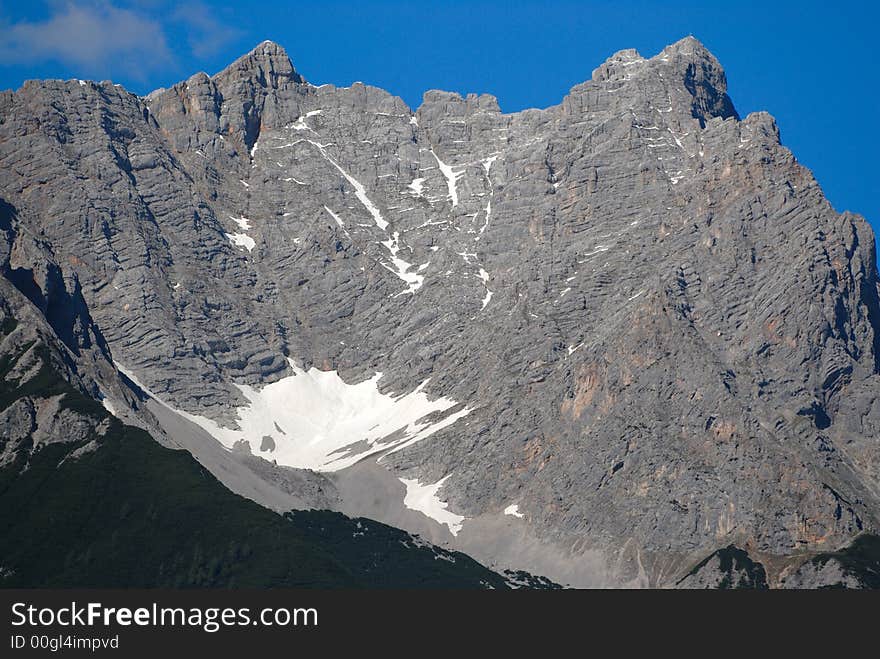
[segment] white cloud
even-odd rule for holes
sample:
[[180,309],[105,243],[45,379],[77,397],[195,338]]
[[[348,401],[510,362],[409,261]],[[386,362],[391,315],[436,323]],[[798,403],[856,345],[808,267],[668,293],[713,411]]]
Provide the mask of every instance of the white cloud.
[[0,63],[13,64],[55,61],[74,67],[84,75],[102,75],[119,71],[136,78],[144,78],[151,72],[168,68],[174,61],[160,22],[131,9],[117,7],[107,2],[80,2],[52,3],[49,17],[42,21],[22,21],[0,26],[4,36],[0,42]]
[[174,12],[173,18],[184,25],[188,36],[188,44],[192,53],[198,58],[205,58],[216,54],[231,42],[242,35],[241,31],[222,22],[216,17],[216,11],[200,2],[188,2],[179,6]]

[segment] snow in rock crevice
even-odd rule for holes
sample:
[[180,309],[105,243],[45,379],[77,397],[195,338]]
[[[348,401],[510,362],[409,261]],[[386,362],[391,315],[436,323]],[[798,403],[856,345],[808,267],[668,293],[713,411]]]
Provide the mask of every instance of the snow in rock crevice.
[[491,300],[493,293],[488,287],[488,282],[490,278],[489,274],[480,266],[478,276],[482,281],[486,290],[486,294],[482,301],[482,305],[481,310],[485,309]]
[[304,140],[317,148],[324,159],[340,172],[347,181],[354,187],[356,196],[361,203],[371,215],[376,225],[383,231],[388,227],[389,223],[385,220],[380,211],[369,198],[363,185],[346,171],[326,150],[326,145],[321,144],[311,140]]
[[345,228],[344,223],[338,215],[325,205],[323,207],[328,214],[333,218],[337,225],[341,228]]
[[483,224],[474,240],[479,241],[481,237],[488,227],[491,221],[492,203],[492,198],[494,195],[494,187],[490,175],[490,170],[492,165],[498,157],[498,155],[493,155],[483,160],[482,163],[484,169],[485,175],[489,189],[489,193],[486,205],[484,209],[485,218]]
[[449,199],[450,197],[453,207],[458,206],[458,195],[456,185],[458,178],[460,178],[464,172],[463,170],[456,172],[453,167],[443,162],[435,152],[432,147],[430,151],[437,163],[439,168],[447,182]]

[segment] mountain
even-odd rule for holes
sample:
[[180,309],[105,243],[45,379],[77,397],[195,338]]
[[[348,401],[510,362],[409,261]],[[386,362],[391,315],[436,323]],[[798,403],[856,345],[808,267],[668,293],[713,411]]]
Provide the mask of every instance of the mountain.
[[498,575],[461,553],[444,550],[405,532],[370,520],[349,518],[331,511],[294,511],[281,516],[229,491],[187,452],[160,446],[144,429],[124,424],[91,396],[86,379],[76,376],[76,358],[54,339],[53,332],[43,324],[4,282],[0,329],[0,420],[5,430],[0,455],[0,520],[5,531],[0,541],[0,584],[6,587],[250,587],[472,588],[553,587],[552,583],[523,574]]
[[347,88],[308,84],[279,45],[267,41],[213,77],[203,73],[142,98],[106,81],[28,81],[19,91],[0,93],[0,181],[6,278],[36,303],[67,350],[80,354],[93,384],[87,392],[167,446],[185,448],[229,489],[273,510],[330,509],[400,527],[498,569],[524,570],[573,586],[870,585],[880,514],[880,303],[873,233],[862,217],[833,210],[809,171],[783,145],[774,119],[763,111],[740,118],[727,92],[723,67],[701,43],[689,36],[647,60],[633,50],[618,51],[554,107],[504,114],[494,97],[429,91],[416,112],[382,89],[356,83]]

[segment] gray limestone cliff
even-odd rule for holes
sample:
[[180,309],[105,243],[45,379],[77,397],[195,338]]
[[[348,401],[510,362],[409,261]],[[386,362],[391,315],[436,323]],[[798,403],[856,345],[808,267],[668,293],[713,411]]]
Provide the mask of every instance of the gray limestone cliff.
[[[632,50],[619,51],[552,108],[504,114],[493,97],[429,91],[416,112],[381,88],[308,84],[278,45],[265,42],[215,76],[201,74],[141,99],[110,83],[32,80],[15,92],[0,92],[0,181],[7,276],[25,282],[37,304],[63,291],[53,317],[68,348],[107,356],[167,410],[242,454],[247,473],[292,492],[309,482],[307,500],[364,514],[420,531],[478,557],[578,585],[675,585],[702,559],[735,544],[764,559],[771,587],[780,579],[774,560],[836,550],[880,525],[880,311],[874,237],[864,218],[832,209],[812,175],[781,142],[774,118],[760,111],[741,118],[734,108],[721,64],[690,36],[647,59]],[[378,439],[356,423],[359,410],[425,395],[427,420],[408,419]],[[316,480],[293,469],[314,467],[314,446],[331,434],[349,433],[350,443],[322,456],[363,458]],[[306,414],[336,405],[347,411],[316,430],[286,424],[292,409]],[[155,415],[133,409],[131,396],[115,388],[115,406],[155,426]],[[295,396],[257,398],[294,383]],[[375,386],[374,398],[343,398]]]

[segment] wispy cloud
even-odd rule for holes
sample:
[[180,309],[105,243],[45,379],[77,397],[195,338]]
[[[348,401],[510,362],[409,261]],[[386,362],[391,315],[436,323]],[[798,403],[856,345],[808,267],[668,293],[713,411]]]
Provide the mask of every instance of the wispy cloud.
[[198,58],[206,58],[217,54],[230,43],[242,35],[242,31],[225,23],[217,18],[216,11],[200,2],[189,2],[180,6],[174,11],[173,19],[183,24],[186,32],[189,47],[193,55]]
[[122,72],[135,78],[144,78],[151,72],[167,68],[175,61],[160,22],[136,10],[118,7],[106,2],[70,2],[50,4],[50,16],[41,21],[22,21],[0,26],[3,35],[0,39],[0,62],[12,64],[54,61],[75,67],[86,75]]

